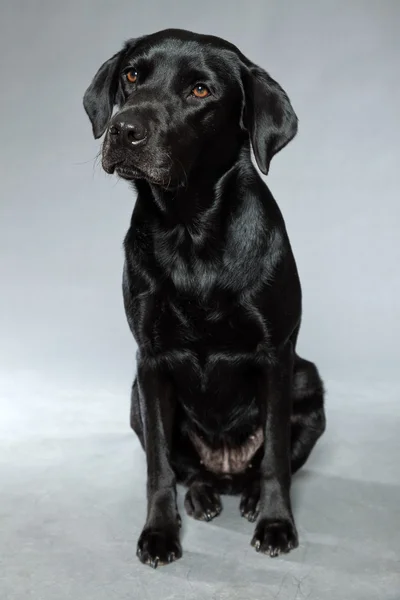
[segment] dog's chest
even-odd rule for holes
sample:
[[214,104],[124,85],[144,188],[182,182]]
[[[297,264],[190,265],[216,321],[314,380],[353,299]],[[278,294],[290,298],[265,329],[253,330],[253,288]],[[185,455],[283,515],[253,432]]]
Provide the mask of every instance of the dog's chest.
[[161,290],[154,304],[154,310],[152,318],[148,320],[149,326],[148,334],[153,348],[156,353],[162,353],[182,349],[191,350],[197,354],[208,355],[213,352],[221,351],[234,352],[255,352],[258,345],[264,341],[265,333],[263,325],[251,311],[237,300],[232,299],[228,303],[216,293],[211,295],[207,300],[192,294],[181,295],[177,294],[172,297]]
[[166,252],[157,254],[163,270],[163,281],[154,292],[153,316],[151,320],[152,336],[160,352],[178,348],[207,348],[211,351],[224,349],[240,352],[254,352],[259,344],[266,340],[266,323],[253,304],[243,300],[244,294],[238,274],[232,273],[221,255],[213,258],[201,256],[192,244],[186,245],[183,240],[181,244],[171,245]]
[[[167,368],[174,383],[179,398],[189,419],[205,431],[221,430],[222,424],[225,431],[233,431],[240,427],[245,414],[247,419],[249,406],[256,396],[256,375],[260,366],[260,357],[269,343],[267,324],[261,312],[245,293],[242,280],[236,273],[236,281],[231,282],[232,273],[218,260],[202,260],[188,252],[173,254],[168,247],[165,263],[160,263],[151,271],[162,273],[143,297],[137,296],[137,309],[134,316],[136,337],[141,355],[148,354]],[[239,462],[228,451],[224,464]],[[215,462],[214,458],[204,457],[205,462]]]

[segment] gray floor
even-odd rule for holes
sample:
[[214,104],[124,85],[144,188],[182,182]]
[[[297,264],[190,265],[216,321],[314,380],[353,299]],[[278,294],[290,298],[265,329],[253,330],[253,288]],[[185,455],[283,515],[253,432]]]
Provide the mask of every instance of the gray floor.
[[306,468],[296,477],[293,488],[294,507],[301,540],[300,548],[286,557],[274,559],[258,555],[249,545],[253,527],[239,517],[237,498],[225,498],[223,515],[208,525],[184,517],[183,538],[184,557],[175,564],[154,571],[135,560],[135,545],[145,514],[145,468],[142,453],[127,425],[128,395],[115,395],[99,390],[60,390],[28,373],[20,373],[18,377],[1,378],[0,480],[2,484],[0,507],[1,515],[1,569],[0,596],[2,600],[105,600],[134,598],[239,600],[273,599],[288,600],[398,600],[400,596],[400,437],[399,389],[388,386],[370,386],[362,390],[356,383],[327,382],[332,402],[328,403],[329,429]]

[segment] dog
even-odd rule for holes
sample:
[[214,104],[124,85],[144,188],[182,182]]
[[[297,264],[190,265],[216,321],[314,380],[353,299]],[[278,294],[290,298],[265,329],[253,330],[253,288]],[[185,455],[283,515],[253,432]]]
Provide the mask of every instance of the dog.
[[187,486],[184,505],[189,516],[209,522],[222,511],[221,494],[241,494],[240,515],[256,523],[252,544],[257,551],[275,557],[299,546],[290,497],[291,476],[304,464],[325,428],[324,387],[316,366],[295,353],[301,318],[301,290],[298,272],[280,209],[251,159],[251,147],[259,170],[267,176],[272,158],[294,138],[299,122],[286,92],[264,70],[249,60],[232,44],[217,37],[172,29],[133,39],[100,67],[84,95],[84,105],[96,139],[105,135],[102,151],[103,170],[131,182],[137,195],[130,226],[124,242],[123,298],[128,323],[137,344],[137,373],[132,387],[130,420],[147,458],[147,518],[137,546],[138,559],[154,568],[182,557],[179,531],[182,522],[177,507],[177,483]]

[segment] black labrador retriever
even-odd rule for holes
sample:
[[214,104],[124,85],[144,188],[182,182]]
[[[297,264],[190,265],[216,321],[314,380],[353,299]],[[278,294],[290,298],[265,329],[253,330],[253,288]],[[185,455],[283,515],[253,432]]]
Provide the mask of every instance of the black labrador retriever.
[[131,395],[131,423],[147,456],[147,519],[136,550],[141,561],[154,567],[178,559],[182,553],[179,538],[180,520],[176,499],[177,481],[188,486],[184,507],[194,518],[209,521],[221,513],[220,493],[241,494],[240,513],[250,521],[257,521],[252,543],[256,550],[274,556],[297,547],[298,539],[290,501],[291,475],[303,465],[325,427],[323,385],[315,365],[295,353],[301,318],[301,290],[296,266],[282,216],[276,202],[251,161],[251,145],[260,171],[267,175],[272,157],[291,141],[297,131],[297,118],[285,91],[265,71],[248,60],[235,46],[219,38],[180,30],[166,30],[126,42],[125,47],[102,65],[84,95],[84,107],[92,123],[95,139],[106,133],[101,160],[105,171],[133,182],[138,194],[125,244],[123,295],[128,322],[138,346],[137,373]]

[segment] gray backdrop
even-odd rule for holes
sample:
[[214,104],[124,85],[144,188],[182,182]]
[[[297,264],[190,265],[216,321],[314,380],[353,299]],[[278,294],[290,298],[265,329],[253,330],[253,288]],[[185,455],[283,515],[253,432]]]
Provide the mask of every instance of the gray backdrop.
[[[153,597],[161,585],[165,598],[270,598],[332,597],[400,599],[398,531],[392,531],[392,520],[398,520],[400,470],[393,456],[400,451],[397,434],[400,423],[399,394],[400,275],[399,209],[400,5],[399,0],[274,1],[185,1],[3,0],[0,10],[1,102],[0,338],[1,468],[4,527],[4,598],[106,598]],[[168,27],[180,27],[228,38],[273,75],[288,92],[300,120],[299,137],[273,160],[268,182],[284,213],[303,284],[304,316],[298,351],[317,363],[328,387],[329,431],[310,462],[306,486],[299,477],[298,523],[304,546],[288,558],[273,562],[253,554],[248,545],[252,529],[237,518],[236,500],[228,499],[220,524],[204,526],[188,521],[182,562],[154,574],[134,562],[134,544],[144,517],[144,465],[142,455],[128,429],[129,390],[134,371],[134,344],[125,321],[121,297],[122,243],[135,199],[128,185],[104,174],[95,158],[99,149],[81,105],[81,96],[98,67],[128,38]]]

